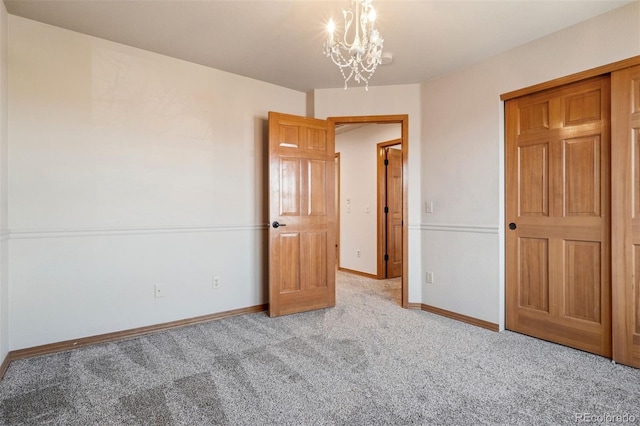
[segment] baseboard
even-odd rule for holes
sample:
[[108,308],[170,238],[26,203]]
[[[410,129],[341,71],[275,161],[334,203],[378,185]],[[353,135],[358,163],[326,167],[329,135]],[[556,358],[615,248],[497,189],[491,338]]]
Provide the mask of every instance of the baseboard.
[[475,318],[443,309],[424,304],[409,304],[412,305],[420,305],[420,309],[424,311],[432,313],[452,319],[467,323],[476,326],[497,332],[499,331],[499,325],[497,324]]
[[0,366],[0,381],[3,378],[12,360],[12,359],[9,352]]
[[254,306],[201,316],[159,324],[131,329],[77,339],[70,340],[23,349],[10,351],[0,368],[0,379],[2,378],[11,361],[24,358],[46,355],[92,345],[105,343],[118,340],[133,338],[153,333],[207,322],[239,315],[261,312],[267,310],[268,304],[263,304]]
[[406,308],[409,309],[416,309],[421,310],[422,308],[422,304],[420,303],[413,303],[411,302],[407,304]]
[[377,275],[349,269],[340,267],[336,268],[340,271],[348,273],[365,277],[378,280],[379,278]]

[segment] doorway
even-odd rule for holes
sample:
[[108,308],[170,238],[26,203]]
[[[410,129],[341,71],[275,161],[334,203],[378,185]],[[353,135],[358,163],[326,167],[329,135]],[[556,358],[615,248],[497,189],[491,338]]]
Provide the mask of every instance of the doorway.
[[[408,308],[408,228],[406,225],[408,222],[408,209],[407,205],[408,195],[408,186],[407,171],[409,154],[408,133],[408,115],[387,115],[383,116],[363,116],[331,117],[327,119],[337,127],[348,125],[389,124],[400,124],[400,142],[402,145],[400,161],[401,177],[398,183],[401,190],[401,213],[398,214],[399,220],[399,225],[396,229],[396,233],[400,235],[399,242],[400,247],[398,251],[400,259],[397,266],[400,272],[401,282],[401,293],[402,307]],[[366,212],[377,213],[377,207],[374,200],[374,205],[356,206],[355,200],[349,198],[345,202],[341,203],[341,209],[347,211],[351,209],[359,208]],[[377,251],[377,242],[375,239],[371,247],[366,247],[366,249]],[[339,250],[343,252],[348,249],[342,246],[338,243]],[[344,229],[347,225],[340,221],[340,229]],[[361,248],[355,248],[356,256],[358,250],[364,250]],[[342,163],[341,157],[341,166],[344,170]],[[377,278],[377,273],[373,276]]]

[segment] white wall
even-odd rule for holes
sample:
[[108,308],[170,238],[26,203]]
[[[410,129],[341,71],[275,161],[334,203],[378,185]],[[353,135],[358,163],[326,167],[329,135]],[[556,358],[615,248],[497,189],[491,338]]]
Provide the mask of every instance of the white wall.
[[[351,87],[347,90],[341,89],[318,89],[314,91],[314,112],[316,118],[325,118],[329,117],[408,114],[409,118],[409,134],[408,149],[409,157],[408,172],[409,192],[408,196],[409,220],[408,228],[409,238],[409,260],[408,295],[409,303],[419,303],[422,299],[420,282],[421,272],[420,220],[421,190],[420,168],[421,158],[421,87],[417,84],[411,85],[379,86],[370,86],[368,91],[361,87]],[[376,82],[373,76],[372,83]]]
[[[336,152],[340,152],[340,267],[370,274],[377,275],[377,143],[400,139],[402,135],[401,124],[369,124],[335,136]],[[356,254],[360,250],[360,257]]]
[[[306,94],[20,18],[9,16],[9,216],[10,350],[262,304],[266,301],[266,127],[268,110],[305,115]],[[156,283],[164,287],[165,298],[153,298]],[[221,277],[221,288],[212,290],[212,276]]]
[[0,5],[0,363],[4,360],[9,350],[9,314],[8,291],[8,212],[7,206],[8,194],[8,89],[7,85],[8,79],[8,16],[3,1]]
[[634,56],[640,55],[640,1],[560,31],[467,68],[424,84],[422,88],[423,123],[422,172],[423,200],[435,202],[433,214],[421,213],[422,228],[423,270],[434,272],[434,284],[423,284],[423,303],[495,323],[504,326],[504,180],[504,130],[503,104],[498,97],[504,93]]

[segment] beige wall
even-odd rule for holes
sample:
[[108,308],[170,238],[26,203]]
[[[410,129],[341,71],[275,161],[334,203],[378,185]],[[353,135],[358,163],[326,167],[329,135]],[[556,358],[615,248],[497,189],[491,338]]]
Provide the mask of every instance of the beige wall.
[[[10,312],[10,350],[236,309],[265,303],[266,211],[266,119],[269,110],[305,115],[306,94],[17,17],[9,16],[9,145]],[[154,298],[154,285],[162,285],[165,297]],[[221,277],[221,288],[212,289],[212,277]]]
[[640,54],[640,1],[555,33],[441,78],[424,83],[422,88],[423,138],[421,169],[424,201],[434,201],[434,212],[428,215],[423,209],[421,217],[422,239],[422,269],[434,272],[434,284],[423,284],[423,303],[502,325],[504,321],[504,237],[503,211],[504,207],[503,109],[500,94],[631,57]]
[[[265,129],[268,110],[301,115],[310,110],[317,117],[363,115],[409,114],[409,303],[424,303],[503,325],[504,318],[503,129],[501,93],[640,54],[640,1],[424,84],[360,88],[319,89],[306,94],[53,27],[10,15],[0,8],[0,53],[0,71],[0,297],[0,358],[11,350],[265,303],[266,212]],[[154,284],[163,286],[165,298],[153,298]],[[222,277],[222,286],[214,291],[210,283],[214,275]],[[426,271],[434,273],[434,284],[424,284]],[[434,213],[425,213],[424,202],[433,201]]]

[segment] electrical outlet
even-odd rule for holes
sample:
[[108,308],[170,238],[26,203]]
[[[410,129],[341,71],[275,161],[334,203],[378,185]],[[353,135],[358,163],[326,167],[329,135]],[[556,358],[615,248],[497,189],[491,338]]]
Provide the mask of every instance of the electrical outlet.
[[162,285],[158,284],[157,284],[155,285],[154,286],[154,297],[156,298],[160,298],[164,297],[164,288]]
[[434,277],[433,272],[427,272],[426,275],[426,283],[431,284],[435,283],[434,282]]
[[220,287],[221,282],[220,277],[216,276],[214,277],[213,278],[212,285],[213,289],[216,289]]
[[356,255],[359,259],[361,256],[361,252],[358,248],[358,250],[356,250]]

